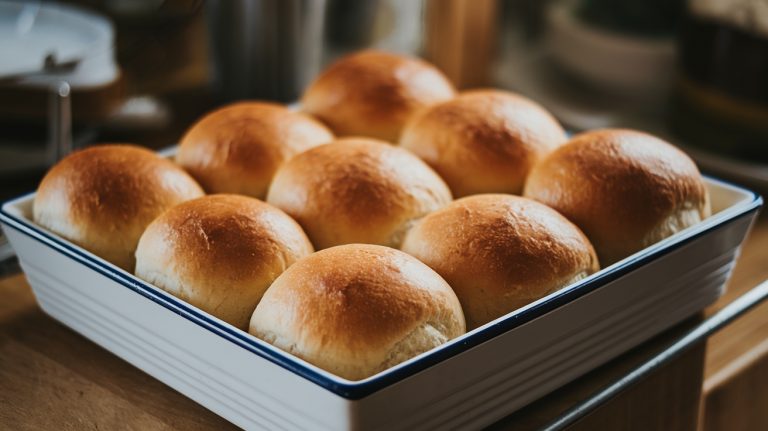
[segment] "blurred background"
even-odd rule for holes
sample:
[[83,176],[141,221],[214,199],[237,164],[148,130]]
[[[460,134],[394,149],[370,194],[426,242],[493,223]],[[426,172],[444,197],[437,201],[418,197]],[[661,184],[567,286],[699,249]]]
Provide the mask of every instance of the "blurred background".
[[34,189],[45,169],[66,151],[98,142],[131,142],[157,148],[173,145],[196,117],[219,105],[239,99],[268,99],[290,103],[297,100],[306,84],[324,65],[347,52],[370,47],[422,56],[442,69],[459,88],[500,87],[523,93],[549,108],[571,131],[610,126],[632,127],[656,133],[690,151],[703,169],[765,190],[768,183],[768,3],[764,0],[213,0],[120,0],[0,1],[0,197],[4,199]]

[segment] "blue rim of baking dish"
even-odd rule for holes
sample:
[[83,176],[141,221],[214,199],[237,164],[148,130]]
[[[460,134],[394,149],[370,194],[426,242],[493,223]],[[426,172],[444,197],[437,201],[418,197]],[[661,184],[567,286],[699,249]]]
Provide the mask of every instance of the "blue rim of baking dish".
[[599,271],[591,277],[552,294],[527,308],[509,315],[401,365],[359,382],[348,381],[319,371],[308,365],[277,349],[266,347],[249,334],[211,317],[204,312],[104,261],[98,260],[87,252],[31,223],[8,212],[6,207],[20,200],[28,199],[32,194],[28,194],[6,202],[0,210],[0,222],[46,245],[51,246],[84,265],[211,332],[279,366],[304,378],[345,399],[354,400],[363,398],[415,374],[448,358],[468,350],[510,330],[544,315],[617,279],[650,261],[661,257],[706,234],[758,211],[763,203],[762,197],[751,190],[717,179],[707,177],[708,181],[751,195],[751,199],[725,209],[699,224],[699,229],[684,231],[672,237],[674,241],[655,244],[639,252],[620,263]]

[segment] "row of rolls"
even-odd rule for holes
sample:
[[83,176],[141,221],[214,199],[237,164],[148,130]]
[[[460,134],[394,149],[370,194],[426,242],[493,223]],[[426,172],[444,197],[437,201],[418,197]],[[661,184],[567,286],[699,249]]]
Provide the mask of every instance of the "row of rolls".
[[363,379],[431,349],[573,283],[710,215],[708,191],[694,162],[675,147],[646,133],[621,129],[590,131],[568,138],[560,124],[540,105],[522,96],[499,90],[456,91],[440,71],[420,59],[366,50],[340,59],[315,78],[296,108],[255,101],[236,103],[209,113],[190,127],[171,159],[133,145],[104,144],[77,151],[56,164],[42,180],[34,200],[33,215],[35,222],[123,269],[230,324],[338,376],[352,380]]

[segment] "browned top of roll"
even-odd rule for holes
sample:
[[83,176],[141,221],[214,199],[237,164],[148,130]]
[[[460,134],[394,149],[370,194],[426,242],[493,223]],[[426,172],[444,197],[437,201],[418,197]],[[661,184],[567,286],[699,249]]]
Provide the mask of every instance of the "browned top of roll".
[[446,181],[456,197],[480,193],[504,193],[521,194],[526,177],[534,164],[567,140],[565,133],[555,118],[538,104],[522,96],[500,90],[477,90],[463,93],[451,100],[437,104],[420,112],[406,125],[399,144],[414,152],[436,170]]
[[314,148],[294,157],[279,170],[269,191],[268,202],[284,210],[301,224],[317,249],[348,243],[368,243],[398,246],[405,232],[413,221],[451,202],[450,191],[436,173],[417,157],[407,151],[376,140],[361,138],[347,138]]
[[253,315],[250,326],[251,333],[305,360],[342,377],[355,380],[367,377],[445,342],[464,333],[465,324],[460,305],[453,292],[443,279],[428,267],[414,258],[394,249],[373,245],[351,244],[323,250],[299,261],[278,278],[265,294]]
[[579,226],[592,241],[604,265],[612,263],[708,216],[710,212],[708,192],[696,165],[686,154],[660,139],[645,133],[620,129],[607,129],[579,134],[544,160],[531,172],[524,194],[555,208]]
[[304,150],[334,140],[331,132],[321,123],[306,115],[292,111],[281,105],[261,102],[240,102],[221,108],[206,115],[192,126],[182,138],[176,160],[195,177],[209,193],[235,193],[264,198],[274,173],[285,160]]
[[454,96],[453,86],[441,72],[430,64],[416,58],[376,51],[363,51],[345,57],[330,66],[308,87],[302,99],[302,109],[322,120],[339,136],[368,136],[396,143],[405,122],[417,111],[436,102],[447,100]]
[[37,223],[68,239],[101,257],[129,271],[133,271],[136,244],[147,225],[164,210],[181,202],[203,195],[203,191],[195,181],[178,166],[148,150],[130,145],[113,145],[94,146],[71,154],[55,165],[44,177],[38,189],[34,204],[34,218]]
[[210,195],[180,204],[165,212],[150,224],[142,236],[138,245],[136,275],[242,329],[246,329],[251,315],[262,295],[275,278],[298,259],[312,252],[312,246],[298,224],[282,211],[256,199],[237,195]]
[[564,217],[546,206],[532,200],[510,195],[485,194],[465,197],[427,216],[407,234],[402,249],[428,265],[441,275],[453,288],[462,304],[469,328],[474,328],[525,305],[598,270],[598,261],[592,246],[582,232]]

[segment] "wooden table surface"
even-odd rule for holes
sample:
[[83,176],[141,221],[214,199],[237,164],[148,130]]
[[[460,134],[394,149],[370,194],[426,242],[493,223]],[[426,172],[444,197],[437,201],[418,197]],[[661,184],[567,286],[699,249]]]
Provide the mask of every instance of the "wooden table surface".
[[[83,429],[190,430],[234,429],[231,424],[48,317],[37,306],[22,274],[0,279],[0,428],[18,430],[79,430]],[[615,429],[696,429],[700,405],[704,405],[705,430],[719,430],[717,423],[732,424],[731,415],[745,415],[729,405],[750,407],[749,397],[768,401],[768,388],[760,394],[743,394],[745,376],[748,383],[752,372],[762,372],[768,346],[768,303],[747,314],[711,339],[705,352],[704,346],[696,346],[685,355],[588,417],[576,429],[606,428]],[[694,323],[695,318],[658,337],[500,422],[495,429],[535,429],[598,388],[616,378],[660,350],[678,333]],[[727,293],[710,311],[721,307],[761,281],[768,278],[768,217],[762,216],[745,244]],[[752,426],[758,418],[745,422],[746,427]],[[699,397],[703,387],[705,400],[701,404]],[[718,400],[709,402],[708,395]]]
[[[703,431],[739,431],[768,430],[768,343],[768,301],[753,309],[708,340],[703,391]],[[721,308],[750,288],[768,279],[768,211],[764,210],[744,245],[726,293],[709,311]]]

